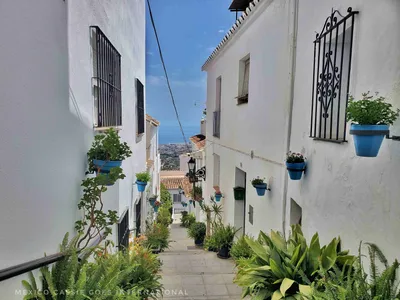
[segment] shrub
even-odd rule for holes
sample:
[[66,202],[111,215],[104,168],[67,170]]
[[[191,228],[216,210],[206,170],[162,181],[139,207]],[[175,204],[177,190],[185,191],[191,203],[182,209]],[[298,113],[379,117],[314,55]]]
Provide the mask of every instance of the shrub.
[[[342,270],[337,268],[327,271],[319,271],[322,279],[313,285],[314,290],[313,295],[308,299],[331,300],[337,300],[335,299],[346,300],[360,299],[367,300],[396,300],[400,299],[399,283],[396,279],[399,268],[399,263],[396,259],[390,266],[382,251],[374,244],[367,243],[369,255],[370,267],[370,276],[368,277],[361,261],[362,253],[360,244],[358,261],[357,259],[351,268],[352,272]],[[377,259],[378,259],[381,266],[378,266]],[[383,265],[383,271],[379,270]]]
[[205,249],[209,251],[217,251],[218,249],[217,243],[215,237],[216,236],[211,235],[206,237],[205,236],[204,245],[204,249]]
[[186,228],[189,228],[195,221],[196,223],[196,218],[194,214],[192,213],[185,213],[187,214],[182,214],[181,219],[181,225]]
[[163,203],[162,203],[159,209],[157,216],[156,222],[166,227],[167,227],[172,223],[173,219],[168,206]]
[[347,121],[351,121],[357,123],[361,125],[386,125],[393,124],[395,120],[399,117],[399,109],[393,110],[391,104],[385,102],[385,97],[379,96],[378,93],[375,94],[376,98],[372,95],[369,94],[369,90],[367,93],[362,93],[362,100],[355,101],[354,97],[352,96],[349,97],[349,101],[347,109]]
[[136,177],[138,181],[147,182],[151,180],[151,177],[149,173],[147,172],[139,172],[141,173],[136,173]]
[[[76,246],[77,238],[68,243],[68,233],[64,238],[60,251],[67,254],[63,260],[57,262],[50,268],[47,266],[40,268],[42,287],[38,283],[32,272],[29,273],[29,281],[22,281],[24,288],[27,289],[28,295],[23,299],[44,299],[49,300],[72,299],[93,299],[93,291],[108,291],[100,298],[105,300],[126,299],[139,300],[148,296],[153,298],[156,293],[160,294],[162,290],[162,286],[160,282],[161,278],[157,273],[160,269],[161,265],[157,258],[145,249],[141,249],[140,252],[132,251],[118,252],[114,254],[109,254],[106,248],[94,248],[86,249],[78,255],[78,251]],[[93,261],[89,263],[89,258],[95,253],[93,252],[98,252]],[[79,297],[72,296],[71,291],[79,291]]]
[[290,152],[287,153],[286,160],[287,163],[301,163],[305,161],[307,159],[300,153],[295,153],[290,151]]
[[253,238],[246,235],[247,236],[243,235],[233,243],[230,252],[230,254],[236,262],[239,258],[249,258],[251,257],[253,253],[250,247],[247,243],[245,237],[254,241],[254,239]]
[[143,242],[143,246],[147,247],[151,249],[156,249],[160,248],[161,252],[169,247],[169,239],[170,233],[168,228],[161,224],[155,223],[147,226],[146,230],[144,235],[145,235],[147,239]]
[[188,232],[188,236],[196,241],[200,241],[203,242],[206,232],[206,227],[205,223],[201,222],[195,222],[189,227]]
[[239,230],[240,229],[237,229],[233,226],[229,225],[225,226],[223,224],[219,224],[214,227],[213,237],[214,236],[215,237],[217,248],[220,249],[226,247],[230,249],[233,243],[233,242],[235,235]]
[[354,260],[354,256],[348,255],[348,251],[340,252],[338,249],[340,239],[334,239],[326,246],[320,247],[318,234],[314,235],[308,246],[299,226],[293,226],[291,235],[288,240],[285,240],[280,233],[272,231],[270,237],[260,231],[260,236],[264,239],[265,245],[246,237],[245,239],[255,255],[248,259],[240,259],[238,263],[239,267],[235,283],[243,287],[243,297],[249,295],[262,299],[280,299],[291,296],[297,299],[301,299],[301,295],[306,295],[310,296],[312,292],[311,284],[321,279],[319,271],[320,269],[326,272],[334,268],[343,268],[343,266],[351,264]]

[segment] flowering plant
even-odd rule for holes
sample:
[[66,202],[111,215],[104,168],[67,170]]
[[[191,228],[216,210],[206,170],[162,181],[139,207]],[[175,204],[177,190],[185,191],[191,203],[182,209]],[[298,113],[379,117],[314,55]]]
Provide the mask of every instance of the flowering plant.
[[253,186],[255,185],[259,185],[264,184],[264,182],[265,178],[259,178],[258,175],[256,179],[255,177],[252,181],[251,179],[251,182]]
[[287,163],[301,163],[305,161],[307,159],[300,153],[298,153],[292,152],[291,151],[287,153],[286,160]]
[[159,200],[155,201],[154,206],[160,206],[161,205],[161,201],[157,201]]

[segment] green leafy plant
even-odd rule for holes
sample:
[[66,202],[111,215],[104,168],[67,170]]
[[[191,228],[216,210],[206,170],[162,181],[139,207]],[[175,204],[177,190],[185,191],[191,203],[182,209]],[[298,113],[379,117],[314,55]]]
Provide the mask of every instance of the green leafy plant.
[[170,207],[168,203],[162,202],[161,203],[157,216],[156,222],[166,227],[168,227],[172,222],[173,221],[172,216],[170,212]]
[[192,189],[191,196],[193,200],[198,200],[202,199],[202,187],[200,186],[194,186],[194,189]]
[[235,241],[232,245],[230,252],[230,254],[235,261],[236,261],[241,258],[248,258],[252,257],[253,253],[252,249],[250,247],[246,241],[246,238],[251,239],[253,242],[254,240],[255,239],[247,235],[243,235]]
[[131,156],[132,152],[130,148],[126,142],[121,142],[120,138],[116,130],[111,128],[106,130],[104,134],[95,135],[94,140],[90,149],[87,154],[89,163],[89,172],[97,171],[92,161],[95,159],[107,161],[121,161]]
[[190,213],[190,214],[186,212],[187,213],[182,212],[181,217],[181,226],[186,227],[184,228],[189,228],[195,221],[196,223],[196,218],[194,214],[192,213]]
[[319,270],[329,271],[335,267],[342,269],[345,265],[349,265],[355,260],[354,256],[348,255],[348,251],[341,252],[339,248],[339,243],[340,239],[336,238],[331,241],[327,246],[320,247],[318,234],[314,235],[308,246],[302,232],[300,226],[293,226],[290,237],[286,240],[279,232],[271,231],[270,237],[260,231],[260,237],[264,240],[263,244],[245,237],[247,243],[255,254],[250,259],[240,259],[238,262],[238,272],[235,281],[238,285],[243,287],[243,297],[249,295],[257,299],[301,299],[302,295],[306,295],[310,296],[312,292],[311,284],[321,279]]
[[139,172],[141,173],[136,173],[136,177],[138,181],[145,182],[147,182],[151,180],[151,176],[150,175],[148,172]]
[[254,187],[254,185],[259,185],[264,184],[264,182],[265,178],[261,178],[257,177],[258,178],[255,178],[251,180],[251,183]]
[[289,163],[300,163],[305,162],[306,158],[300,153],[291,152],[291,151],[287,153],[286,158],[286,162]]
[[201,243],[204,239],[206,234],[206,225],[202,222],[194,222],[188,229],[188,236],[196,241],[201,241]]
[[104,204],[102,198],[102,193],[107,191],[106,183],[112,181],[114,182],[119,179],[123,179],[125,176],[122,172],[122,168],[112,168],[109,174],[100,174],[95,177],[90,177],[83,180],[81,185],[83,188],[83,195],[78,204],[78,208],[83,212],[83,218],[75,222],[75,228],[80,236],[78,243],[78,248],[84,248],[89,245],[90,241],[101,236],[105,240],[112,232],[112,225],[116,224],[118,220],[118,216],[117,211],[113,210],[103,211]]
[[235,227],[228,224],[226,226],[221,223],[222,224],[216,224],[214,227],[213,236],[215,237],[216,243],[218,249],[225,248],[225,247],[229,249],[231,248],[235,235],[235,234],[240,230],[235,228]]
[[[309,299],[338,300],[351,300],[355,299],[370,300],[399,300],[400,296],[399,283],[396,279],[399,268],[399,263],[396,259],[391,265],[377,245],[370,243],[366,243],[368,249],[370,270],[368,276],[362,263],[361,243],[360,243],[358,260],[354,261],[352,268],[347,268],[347,271],[336,268],[326,271],[320,270],[321,279],[317,282],[313,284],[313,294]],[[383,267],[382,271],[379,270]]]
[[218,247],[216,239],[214,235],[209,235],[211,236],[206,236],[204,242],[204,249],[208,250],[209,251],[217,251],[218,249]]
[[392,108],[392,104],[385,102],[386,101],[385,97],[381,96],[376,92],[374,97],[372,94],[371,96],[369,91],[362,94],[362,99],[356,101],[353,96],[349,96],[349,101],[346,114],[347,120],[362,125],[390,125],[394,123],[399,116],[400,110]]
[[[58,300],[99,299],[111,300],[126,299],[137,300],[149,297],[153,298],[156,293],[160,294],[162,290],[161,278],[157,273],[160,269],[160,264],[155,256],[144,249],[139,253],[135,251],[127,251],[110,254],[106,248],[92,247],[79,252],[77,247],[78,235],[69,242],[67,233],[60,247],[60,251],[65,254],[65,258],[53,264],[51,268],[47,266],[40,269],[39,284],[33,273],[29,273],[29,280],[21,281],[28,294],[23,299]],[[94,255],[94,259],[88,259]],[[95,292],[97,298],[93,298]]]
[[168,228],[162,224],[157,223],[153,223],[151,224],[147,224],[145,233],[144,234],[146,238],[142,245],[151,249],[160,249],[161,252],[169,247],[169,242],[170,232]]

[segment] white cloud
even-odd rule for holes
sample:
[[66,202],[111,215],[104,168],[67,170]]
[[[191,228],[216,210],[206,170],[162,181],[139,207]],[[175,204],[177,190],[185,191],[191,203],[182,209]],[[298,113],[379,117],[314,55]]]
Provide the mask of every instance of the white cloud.
[[146,78],[147,84],[155,86],[161,86],[166,84],[165,78],[164,76],[160,76],[148,75]]
[[158,64],[153,64],[155,65],[150,65],[149,67],[154,69],[157,68],[158,68],[162,65]]
[[150,56],[153,56],[155,54],[152,52],[147,52],[146,54]]
[[224,33],[226,31],[222,29],[221,29],[217,32],[220,33]]

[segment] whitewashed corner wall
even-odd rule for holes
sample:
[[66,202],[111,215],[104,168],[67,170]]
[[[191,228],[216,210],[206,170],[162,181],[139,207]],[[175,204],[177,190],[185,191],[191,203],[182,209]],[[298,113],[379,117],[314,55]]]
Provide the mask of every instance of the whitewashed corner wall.
[[[134,81],[137,76],[144,84],[145,52],[145,8],[143,0],[123,1],[119,4],[103,3],[94,0],[76,1],[47,0],[27,1],[4,0],[0,2],[0,35],[3,41],[0,50],[0,69],[8,71],[0,73],[0,188],[2,194],[0,205],[0,269],[57,252],[59,244],[66,232],[74,233],[74,222],[80,216],[76,206],[81,194],[80,184],[86,169],[86,153],[93,139],[93,100],[91,92],[92,62],[90,55],[89,26],[98,25],[122,55],[122,74],[123,128],[120,133],[123,140],[127,141],[133,150],[133,156],[123,163],[126,179],[110,189],[105,197],[113,198],[114,204],[106,203],[121,214],[138,194],[132,187],[134,173],[145,170],[145,141],[136,138],[136,95]],[[0,283],[1,299],[21,299],[21,280],[24,275]]]
[[[303,228],[309,238],[318,230],[324,243],[336,236],[341,235],[343,248],[349,248],[356,253],[360,241],[377,243],[389,258],[399,257],[400,242],[397,237],[400,226],[399,176],[400,172],[400,142],[384,140],[378,158],[363,158],[355,156],[354,146],[352,136],[347,133],[347,143],[338,144],[314,141],[309,137],[310,119],[303,116],[310,116],[312,78],[313,42],[316,31],[320,31],[332,8],[337,9],[345,16],[348,6],[360,12],[355,18],[352,69],[350,80],[350,94],[357,96],[369,90],[373,92],[377,91],[388,98],[392,104],[400,109],[400,59],[398,50],[400,46],[399,25],[400,1],[386,0],[377,2],[372,0],[334,1],[322,1],[302,0],[299,7],[299,14],[294,109],[291,140],[291,149],[304,152],[308,159],[308,168],[306,176],[299,182],[289,182],[288,191],[288,204],[293,198],[303,209]],[[400,120],[392,128],[392,134],[400,135]],[[288,205],[287,215],[290,214]]]
[[[290,222],[290,204],[291,198],[302,207],[302,221],[304,233],[310,238],[317,230],[324,244],[337,235],[342,236],[343,248],[350,248],[355,254],[360,240],[377,243],[390,259],[397,257],[400,244],[396,236],[400,227],[400,209],[398,180],[400,163],[400,142],[385,140],[378,157],[373,159],[356,157],[351,136],[347,135],[348,143],[338,144],[316,141],[309,138],[312,83],[313,47],[316,32],[320,32],[333,7],[345,15],[349,5],[361,13],[356,15],[350,93],[357,96],[368,90],[377,91],[386,96],[396,107],[400,107],[400,62],[398,52],[400,40],[397,30],[399,25],[400,2],[392,0],[377,1],[337,0],[317,2],[310,0],[298,1],[298,12],[296,56],[294,74],[289,66],[291,31],[294,16],[289,7],[295,4],[294,0],[283,1],[264,1],[233,35],[215,59],[206,65],[207,78],[207,136],[214,144],[206,150],[208,175],[206,193],[213,194],[214,177],[214,153],[220,156],[220,188],[227,196],[223,199],[225,223],[235,223],[235,210],[237,204],[233,201],[234,171],[237,167],[247,172],[247,209],[249,204],[254,207],[254,225],[246,224],[246,232],[257,236],[259,230],[282,229],[283,222],[288,233]],[[287,196],[285,186],[286,170],[283,165],[288,137],[291,150],[304,152],[308,158],[307,173],[300,182],[288,181]],[[250,54],[250,88],[248,104],[236,106],[239,60]],[[222,75],[221,139],[212,137],[212,113],[215,109],[216,95],[216,79]],[[248,180],[257,176],[272,178],[271,191],[263,198],[257,197]],[[290,137],[287,129],[290,99],[284,91],[294,87],[292,124]],[[400,135],[400,120],[392,128],[392,134]],[[252,149],[255,156],[262,156],[270,161],[263,161],[251,157]],[[290,85],[294,75],[294,86]]]

